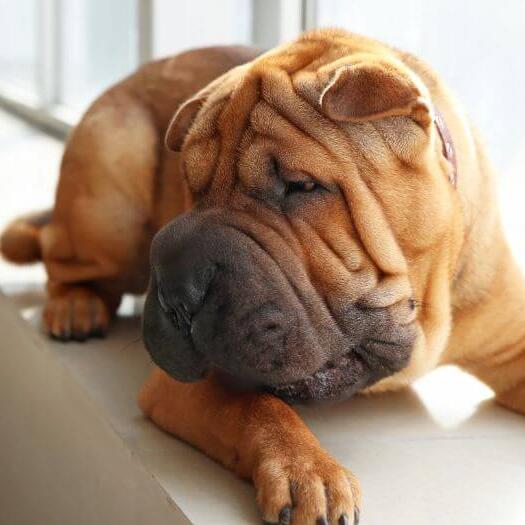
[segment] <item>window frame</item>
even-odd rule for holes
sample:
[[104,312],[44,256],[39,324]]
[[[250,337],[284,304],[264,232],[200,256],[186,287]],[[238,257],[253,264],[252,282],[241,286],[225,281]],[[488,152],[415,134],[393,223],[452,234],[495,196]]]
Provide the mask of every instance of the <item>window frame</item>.
[[[80,114],[67,106],[60,103],[61,97],[60,89],[63,72],[61,68],[61,20],[63,0],[40,0],[36,2],[37,16],[37,41],[36,94],[27,93],[4,82],[0,82],[0,106],[52,134],[64,138],[78,121]],[[305,29],[315,26],[316,0],[251,0],[252,13],[251,38],[253,45],[268,49],[285,40],[289,40]],[[138,66],[152,59],[154,55],[154,18],[155,0],[135,0],[137,9],[137,46]]]
[[[62,84],[61,55],[61,32],[62,2],[68,0],[40,0],[35,3],[37,11],[37,42],[36,93],[32,94],[23,91],[4,82],[0,83],[0,106],[55,136],[62,138],[66,136],[80,118],[80,113],[59,102],[61,98],[60,88]],[[137,46],[138,66],[152,58],[152,13],[154,0],[135,0],[137,5]]]

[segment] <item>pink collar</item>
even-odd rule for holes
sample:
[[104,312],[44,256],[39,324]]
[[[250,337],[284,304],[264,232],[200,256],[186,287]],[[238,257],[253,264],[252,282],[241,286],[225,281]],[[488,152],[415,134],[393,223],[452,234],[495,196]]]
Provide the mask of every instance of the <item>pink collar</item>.
[[451,170],[449,174],[449,179],[453,186],[456,187],[458,175],[457,166],[457,159],[453,141],[449,128],[448,128],[441,112],[434,106],[434,112],[435,114],[434,121],[443,144],[443,155],[448,160],[451,165]]

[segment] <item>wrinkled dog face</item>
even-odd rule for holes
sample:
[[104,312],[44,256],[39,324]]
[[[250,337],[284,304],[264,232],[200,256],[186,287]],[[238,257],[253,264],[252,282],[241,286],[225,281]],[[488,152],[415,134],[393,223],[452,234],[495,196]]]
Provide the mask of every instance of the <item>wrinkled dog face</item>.
[[366,41],[363,50],[345,47],[345,36],[326,34],[299,41],[228,73],[179,110],[168,133],[167,142],[174,149],[181,148],[186,179],[195,199],[195,209],[162,228],[152,244],[152,279],[144,316],[144,338],[155,363],[180,381],[196,380],[215,368],[252,385],[261,386],[290,401],[343,398],[409,366],[416,343],[421,342],[429,318],[418,304],[435,301],[428,288],[440,275],[446,289],[454,251],[450,233],[454,215],[454,201],[432,123],[427,91],[408,69],[393,57],[366,53]]

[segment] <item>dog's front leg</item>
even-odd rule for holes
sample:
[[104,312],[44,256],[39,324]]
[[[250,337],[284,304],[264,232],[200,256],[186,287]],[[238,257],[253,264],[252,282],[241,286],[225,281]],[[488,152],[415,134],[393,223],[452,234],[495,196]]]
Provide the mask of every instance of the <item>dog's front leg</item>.
[[525,352],[523,352],[512,359],[501,362],[497,364],[490,370],[483,370],[482,374],[478,374],[490,386],[494,389],[496,397],[496,401],[501,405],[511,410],[525,415]]
[[285,524],[349,524],[358,522],[360,498],[359,485],[355,477],[335,461],[322,447],[300,418],[287,404],[272,396],[259,393],[241,393],[230,391],[211,378],[197,383],[186,384],[174,380],[156,367],[141,390],[139,404],[144,413],[160,427],[193,445],[241,476],[253,481],[262,515],[265,522]]
[[499,404],[509,409],[522,414],[525,415],[525,380],[521,384],[515,387],[507,392],[502,393],[496,397]]
[[485,357],[478,360],[470,360],[457,363],[469,372],[478,377],[494,391],[496,402],[509,409],[525,415],[525,336],[519,337],[514,336],[515,331],[511,331],[511,337],[516,337],[516,343],[507,344]]

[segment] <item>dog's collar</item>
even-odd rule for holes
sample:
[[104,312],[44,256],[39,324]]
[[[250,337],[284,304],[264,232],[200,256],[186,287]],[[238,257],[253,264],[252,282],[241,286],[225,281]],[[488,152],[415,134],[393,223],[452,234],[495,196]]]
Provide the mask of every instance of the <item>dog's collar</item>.
[[449,162],[451,166],[451,169],[449,173],[449,179],[453,186],[456,187],[458,175],[457,168],[457,159],[453,141],[449,128],[447,126],[443,116],[438,108],[434,107],[434,121],[443,145],[443,155]]

